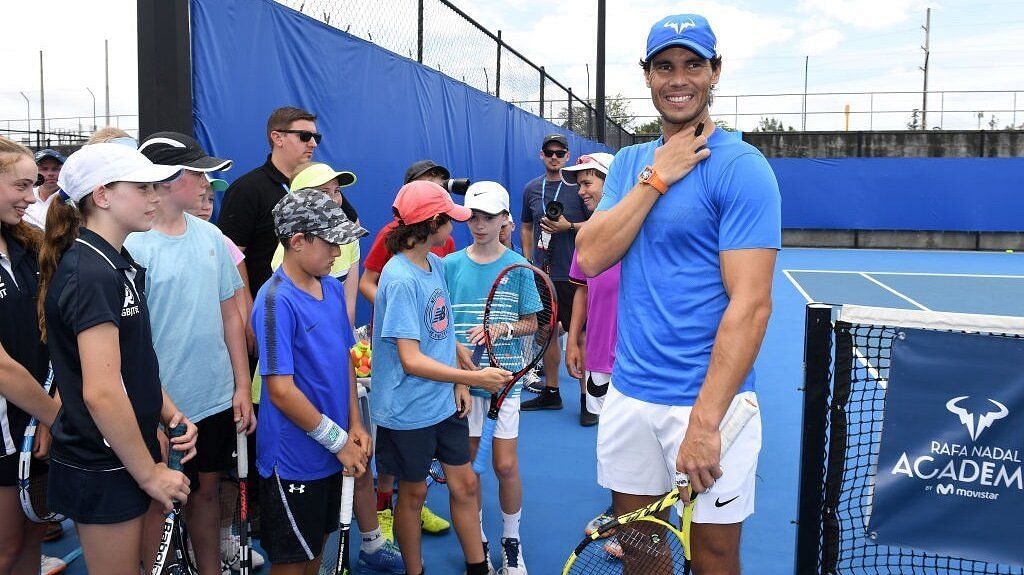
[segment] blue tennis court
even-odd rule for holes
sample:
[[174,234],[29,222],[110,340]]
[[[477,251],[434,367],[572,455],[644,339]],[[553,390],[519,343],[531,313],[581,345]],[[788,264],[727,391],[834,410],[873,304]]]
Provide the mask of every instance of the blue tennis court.
[[[774,311],[757,365],[758,390],[764,424],[764,442],[759,468],[757,513],[746,523],[742,550],[745,573],[770,574],[793,574],[796,527],[802,397],[803,325],[805,304],[810,301],[971,313],[1024,316],[1024,255],[1002,253],[789,249],[781,253],[774,282]],[[608,504],[609,496],[597,486],[595,456],[596,429],[578,426],[578,400],[567,374],[563,374],[565,410],[523,413],[521,423],[520,456],[524,487],[523,534],[524,556],[532,573],[559,573],[564,560],[582,535],[583,525]],[[463,557],[453,531],[437,537],[424,536],[424,556],[430,572],[445,575],[463,573]],[[501,518],[493,475],[484,478],[486,531],[491,542],[501,537]],[[431,487],[427,505],[447,517],[447,491],[442,487]],[[44,546],[47,554],[61,556],[78,546],[71,529],[62,541]],[[74,574],[86,573],[84,562],[78,558],[66,572]],[[500,560],[496,544],[492,545],[492,560]]]

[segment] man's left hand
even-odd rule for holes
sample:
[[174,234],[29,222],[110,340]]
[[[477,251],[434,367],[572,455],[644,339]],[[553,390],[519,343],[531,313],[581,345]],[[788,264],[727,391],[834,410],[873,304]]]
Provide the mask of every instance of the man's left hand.
[[561,215],[557,220],[552,220],[546,217],[540,218],[540,225],[543,231],[553,234],[564,232],[569,230],[572,224]]

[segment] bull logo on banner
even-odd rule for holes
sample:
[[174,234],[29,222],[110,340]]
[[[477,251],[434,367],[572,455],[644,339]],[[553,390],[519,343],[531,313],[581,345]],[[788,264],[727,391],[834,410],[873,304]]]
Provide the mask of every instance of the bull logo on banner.
[[1001,403],[990,398],[986,398],[999,409],[982,414],[975,421],[976,414],[970,412],[965,408],[958,405],[961,401],[969,398],[969,396],[960,396],[949,400],[946,404],[946,409],[952,413],[959,416],[961,423],[966,426],[971,437],[972,441],[977,441],[979,435],[995,421],[1004,418],[1009,414],[1009,410]]

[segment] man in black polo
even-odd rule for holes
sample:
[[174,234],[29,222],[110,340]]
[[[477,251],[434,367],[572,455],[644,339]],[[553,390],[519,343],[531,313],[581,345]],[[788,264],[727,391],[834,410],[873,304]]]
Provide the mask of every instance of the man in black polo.
[[[524,189],[521,217],[521,236],[524,256],[549,274],[555,286],[558,304],[558,319],[563,331],[569,329],[575,288],[569,280],[569,270],[575,246],[576,233],[584,226],[589,215],[578,193],[578,186],[564,183],[559,172],[570,160],[567,138],[563,134],[553,133],[544,137],[539,157],[545,166],[545,173],[529,182]],[[558,378],[561,359],[561,347],[556,339],[548,348],[543,359],[544,364],[545,386],[538,397],[521,404],[521,410],[562,409]],[[560,204],[562,213],[556,218],[547,218],[546,213],[554,201]]]

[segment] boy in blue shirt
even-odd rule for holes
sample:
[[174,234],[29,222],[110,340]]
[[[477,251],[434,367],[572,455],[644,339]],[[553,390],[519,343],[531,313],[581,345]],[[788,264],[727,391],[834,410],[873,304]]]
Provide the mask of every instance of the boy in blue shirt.
[[[473,212],[468,224],[473,237],[473,245],[444,257],[444,275],[449,289],[457,339],[468,351],[484,343],[483,326],[483,312],[493,283],[504,268],[514,264],[527,264],[526,259],[500,243],[499,237],[503,228],[509,221],[509,193],[497,182],[484,181],[475,183],[467,191],[464,206]],[[493,447],[493,464],[499,483],[499,498],[502,507],[503,533],[501,541],[503,573],[507,575],[526,575],[526,570],[521,551],[519,529],[521,515],[522,485],[518,467],[517,450],[521,385],[517,384],[502,403],[495,429]],[[476,456],[491,395],[482,389],[472,389],[471,394],[473,403],[469,418],[469,431],[472,456]],[[501,310],[509,319],[532,319],[541,307],[536,287],[525,283],[516,301],[507,301],[508,307]],[[487,537],[482,528],[482,505],[480,505],[481,536],[487,556]],[[480,361],[481,368],[490,365],[485,353]]]
[[355,343],[346,312],[343,286],[328,275],[341,246],[366,234],[365,230],[348,220],[341,208],[322,192],[306,189],[284,196],[273,209],[275,230],[285,248],[283,264],[261,288],[254,303],[252,321],[260,351],[262,375],[266,390],[257,428],[257,460],[262,518],[262,543],[276,573],[316,572],[326,536],[338,527],[341,474],[362,476],[373,447],[358,414],[354,373],[346,351]]
[[452,232],[451,220],[468,221],[471,211],[453,203],[447,191],[432,182],[415,181],[402,186],[392,207],[398,223],[386,240],[388,249],[395,254],[383,268],[375,300],[373,337],[374,363],[374,387],[370,397],[372,417],[377,423],[376,457],[379,471],[399,478],[398,500],[395,510],[395,532],[408,575],[422,575],[420,512],[427,492],[425,479],[434,457],[442,463],[448,479],[453,523],[465,556],[467,575],[487,575],[488,567],[484,557],[477,518],[479,482],[470,465],[468,427],[465,418],[470,409],[469,385],[494,392],[511,380],[511,372],[494,368],[471,371],[456,368],[456,347],[448,291],[440,258],[430,252],[431,247],[442,246]]

